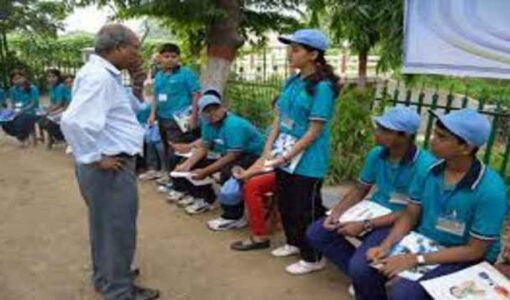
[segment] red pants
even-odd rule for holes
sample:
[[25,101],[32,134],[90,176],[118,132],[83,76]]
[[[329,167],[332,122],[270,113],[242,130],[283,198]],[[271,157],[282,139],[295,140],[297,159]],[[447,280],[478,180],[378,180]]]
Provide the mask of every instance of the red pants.
[[243,194],[248,217],[249,225],[252,235],[257,236],[264,236],[268,234],[265,216],[266,209],[264,204],[267,199],[266,194],[275,191],[276,186],[275,173],[268,173],[253,177],[245,182],[243,189],[244,189]]

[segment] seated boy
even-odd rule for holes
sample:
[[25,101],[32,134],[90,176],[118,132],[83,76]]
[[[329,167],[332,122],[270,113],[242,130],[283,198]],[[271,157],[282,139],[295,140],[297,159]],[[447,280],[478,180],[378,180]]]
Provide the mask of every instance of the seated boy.
[[[350,190],[334,208],[329,216],[312,224],[307,231],[307,236],[311,245],[320,251],[344,273],[348,275],[354,261],[365,257],[366,250],[375,245],[379,244],[386,235],[390,227],[400,215],[408,200],[410,181],[420,172],[425,172],[435,160],[427,151],[418,149],[414,143],[414,139],[420,124],[420,117],[415,111],[409,108],[399,106],[389,110],[381,116],[373,118],[376,125],[375,140],[378,145],[371,150],[366,157],[358,184]],[[372,188],[376,189],[370,200],[390,210],[391,213],[376,218],[340,223],[339,219],[347,210],[366,198]],[[346,237],[361,239],[361,246],[356,249]]]
[[[438,117],[431,144],[431,151],[441,160],[434,164],[424,176],[419,176],[414,180],[410,189],[410,202],[392,228],[388,236],[377,246],[368,250],[366,258],[360,257],[351,265],[350,273],[355,290],[357,299],[411,299],[416,300],[429,298],[419,281],[446,275],[460,270],[484,260],[493,263],[497,258],[500,247],[500,234],[507,209],[506,186],[498,174],[481,163],[476,157],[477,150],[484,145],[490,134],[491,128],[488,119],[475,111],[468,109],[463,109]],[[416,231],[445,247],[437,252],[421,254],[412,253],[388,257],[389,250],[412,230]],[[439,265],[426,273],[417,282],[398,277],[400,272],[424,265]],[[380,265],[380,271],[370,267],[371,262]]]
[[[191,172],[194,180],[201,180],[217,172],[221,174],[220,183],[223,184],[231,175],[231,169],[236,165],[247,168],[257,160],[263,148],[263,137],[255,127],[247,120],[227,111],[222,104],[218,93],[203,95],[199,102],[199,111],[203,120],[201,130],[201,145],[194,150],[191,157],[176,167],[175,172]],[[200,186],[195,186],[185,178],[173,178],[175,191],[169,194],[175,200],[181,200],[177,203],[186,206],[186,211],[190,214],[197,214],[211,209],[216,196],[211,184]],[[218,222],[224,225],[228,223],[242,222],[244,209],[242,203],[234,206],[223,206],[224,212]],[[209,152],[219,153],[220,158],[216,160],[206,158]],[[187,197],[182,197],[187,194]]]

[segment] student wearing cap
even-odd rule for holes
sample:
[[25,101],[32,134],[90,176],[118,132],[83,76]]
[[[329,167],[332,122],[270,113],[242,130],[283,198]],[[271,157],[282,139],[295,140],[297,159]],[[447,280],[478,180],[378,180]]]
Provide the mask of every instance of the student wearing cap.
[[[303,274],[322,269],[325,265],[319,253],[308,244],[305,234],[307,226],[323,216],[325,211],[321,198],[321,187],[329,164],[329,122],[333,115],[335,100],[340,92],[339,79],[325,60],[325,52],[328,47],[327,37],[317,29],[301,29],[286,37],[279,37],[281,42],[289,45],[289,56],[291,67],[300,71],[288,79],[276,103],[277,114],[264,149],[264,158],[270,162],[267,166],[276,169],[276,196],[287,243],[271,252],[273,256],[281,257],[300,254],[301,260],[289,266],[285,269],[292,274]],[[274,143],[291,137],[295,142],[294,146],[284,155],[274,159],[271,154]],[[291,170],[290,165],[296,165]]]
[[[164,169],[171,172],[175,167],[178,161],[177,157],[173,155],[173,149],[170,148],[170,143],[186,143],[191,142],[197,138],[194,130],[198,125],[198,109],[197,105],[200,94],[200,84],[198,78],[194,72],[189,68],[180,64],[180,49],[176,44],[168,43],[161,46],[159,51],[158,62],[161,68],[157,73],[154,79],[154,99],[151,113],[148,122],[150,126],[157,120],[163,143],[166,157]],[[191,115],[189,123],[189,131],[185,132],[182,131],[175,119],[175,115],[191,108]],[[163,180],[159,182],[167,181]]]
[[[463,109],[442,116],[438,116],[431,144],[431,150],[440,160],[434,164],[423,177],[419,176],[413,181],[410,190],[410,202],[381,244],[368,250],[366,258],[359,258],[354,262],[356,267],[350,270],[357,299],[428,299],[428,295],[419,282],[452,273],[484,260],[493,263],[497,258],[500,248],[500,234],[507,209],[506,186],[498,174],[480,162],[476,157],[477,150],[484,145],[490,134],[491,128],[488,120],[478,112],[468,109]],[[436,252],[423,254],[408,254],[390,257],[386,257],[392,246],[408,234],[412,229],[446,247]],[[411,281],[397,276],[402,271],[410,269],[420,265],[440,265],[427,273],[417,281]],[[370,267],[371,262],[382,265],[379,271]],[[386,282],[392,279],[388,286]]]
[[[329,216],[312,224],[307,231],[308,240],[313,247],[318,250],[339,268],[343,272],[348,274],[353,262],[360,258],[364,258],[368,249],[380,243],[387,235],[391,226],[400,215],[407,202],[409,191],[410,183],[417,174],[426,172],[435,160],[431,154],[424,150],[418,149],[414,143],[414,139],[420,124],[420,117],[414,110],[400,105],[389,110],[381,116],[373,118],[376,126],[375,133],[376,146],[367,154],[358,184],[350,190],[334,208]],[[376,189],[370,200],[391,210],[391,213],[381,217],[355,222],[339,223],[340,218],[344,212],[366,198],[372,188]],[[361,247],[355,248],[345,237],[361,239]]]
[[[220,171],[220,184],[224,183],[230,178],[232,168],[236,165],[246,168],[253,164],[261,154],[263,147],[263,137],[255,127],[249,121],[230,112],[222,105],[219,93],[213,93],[209,91],[202,96],[199,102],[199,111],[203,120],[201,127],[201,144],[193,153],[191,157],[176,167],[175,171],[192,173],[193,179],[201,180]],[[186,179],[180,178],[174,178],[175,190],[170,193],[170,199],[176,200],[178,204],[185,206],[186,213],[197,214],[210,210],[216,198],[212,185],[195,186]],[[236,205],[222,205],[223,213],[220,218],[208,223],[209,227],[213,226],[228,227],[243,227],[246,223],[243,217],[244,209],[242,202]],[[215,152],[220,156],[217,160],[207,159],[209,152]]]

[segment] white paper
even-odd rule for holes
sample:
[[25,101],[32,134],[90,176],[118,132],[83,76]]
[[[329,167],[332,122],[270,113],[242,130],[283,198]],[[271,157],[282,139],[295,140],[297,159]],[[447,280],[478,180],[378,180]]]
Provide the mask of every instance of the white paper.
[[[388,256],[394,256],[406,254],[423,254],[428,253],[435,252],[439,251],[442,247],[434,241],[430,239],[423,235],[416,232],[411,232],[404,237],[401,241],[392,248]],[[411,280],[416,281],[422,277],[426,273],[432,270],[439,265],[424,265],[422,266],[418,266],[411,270],[407,270],[397,274],[401,277]],[[373,267],[378,268],[378,265],[373,265]]]
[[362,201],[353,206],[343,213],[339,219],[339,223],[357,222],[380,217],[391,213],[391,210],[379,204],[372,201],[366,200],[362,200]]
[[510,299],[510,281],[506,278],[486,261],[476,265],[454,273],[429,280],[422,281],[420,283],[434,299],[449,300],[456,300],[460,299],[471,300],[506,300]]
[[[280,133],[277,139],[273,144],[271,154],[274,159],[265,162],[266,166],[270,165],[273,160],[277,158],[281,157],[289,153],[294,146],[298,139],[288,134]],[[300,161],[303,153],[300,153],[294,157],[288,164],[283,167],[283,169],[291,173],[293,173]]]
[[191,118],[192,112],[192,108],[190,105],[189,107],[179,112],[173,113],[173,117],[178,126],[183,133],[185,133],[189,131],[189,122]]
[[174,178],[185,178],[190,181],[193,185],[198,186],[208,185],[214,183],[214,179],[210,177],[207,177],[201,180],[194,179],[193,176],[194,176],[193,172],[178,172],[174,171],[170,173],[170,176]]

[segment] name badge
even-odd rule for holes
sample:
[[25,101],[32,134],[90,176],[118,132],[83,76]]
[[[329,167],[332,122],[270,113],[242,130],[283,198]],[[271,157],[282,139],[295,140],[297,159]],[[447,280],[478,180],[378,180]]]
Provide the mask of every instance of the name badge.
[[409,202],[409,197],[404,194],[400,193],[393,192],[392,194],[391,192],[390,200],[389,202],[393,204],[403,205],[407,205]]
[[167,100],[167,95],[165,94],[159,94],[158,97],[158,101],[161,102],[166,102]]
[[221,139],[215,139],[214,142],[215,143],[219,145],[224,145],[224,141]]
[[292,130],[294,122],[293,120],[287,117],[283,117],[281,122],[281,126],[287,129]]
[[437,230],[445,232],[459,236],[464,236],[466,228],[466,224],[462,221],[457,219],[456,213],[455,210],[452,214],[448,215],[443,215],[439,216],[437,220],[436,227]]

